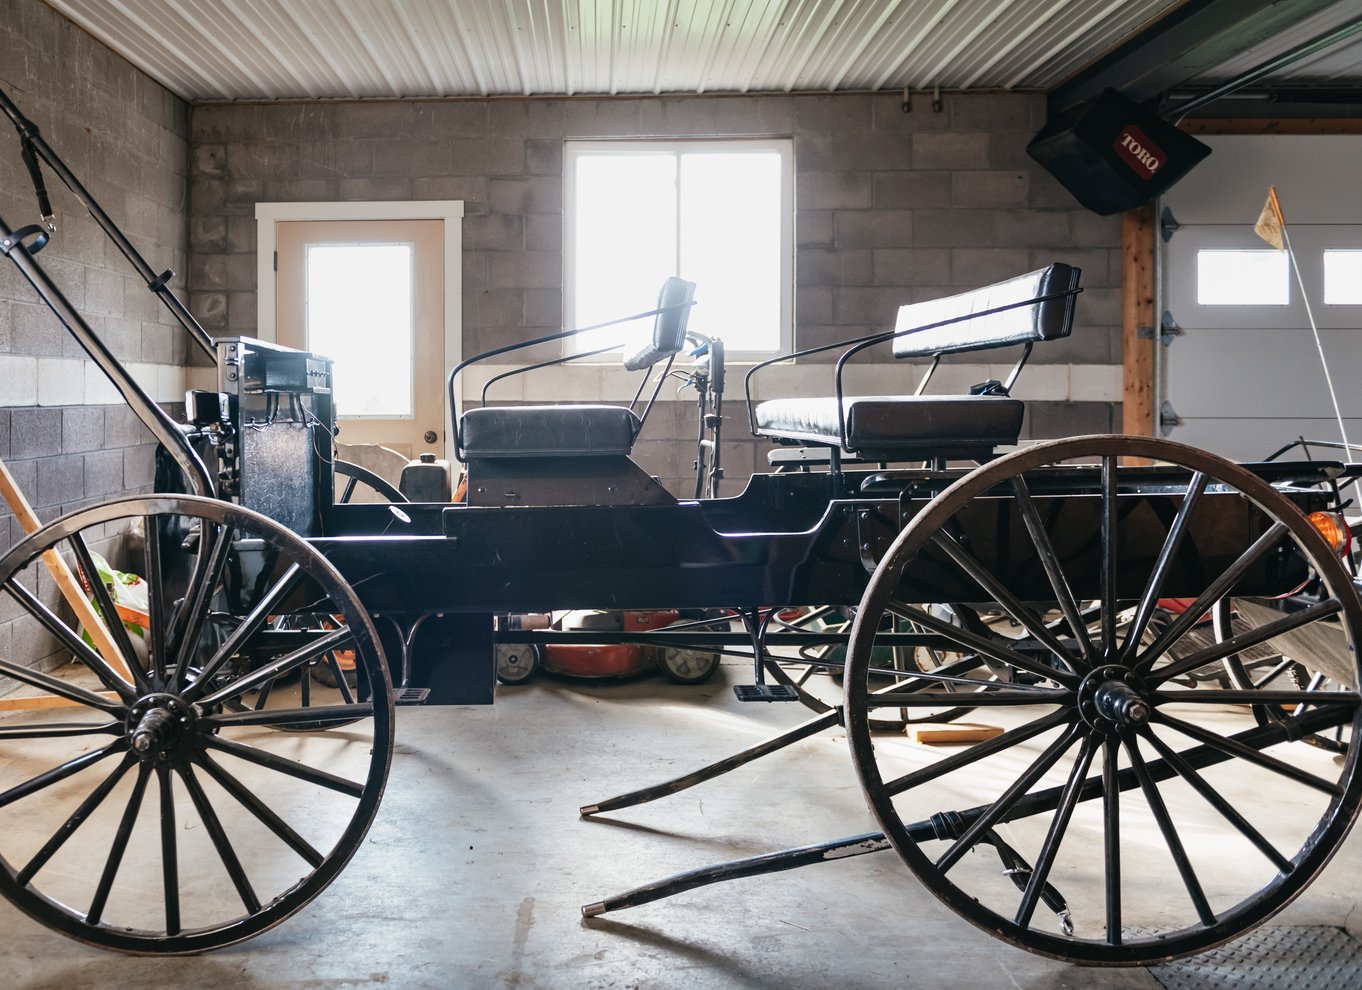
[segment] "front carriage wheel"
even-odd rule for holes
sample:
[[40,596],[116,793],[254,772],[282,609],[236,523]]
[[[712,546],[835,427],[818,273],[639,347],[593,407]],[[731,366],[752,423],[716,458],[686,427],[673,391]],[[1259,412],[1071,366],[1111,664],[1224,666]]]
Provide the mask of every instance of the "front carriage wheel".
[[[845,703],[851,752],[869,805],[901,857],[931,891],[974,924],[1031,952],[1107,966],[1146,964],[1207,950],[1251,929],[1292,901],[1339,848],[1360,806],[1358,656],[1362,609],[1348,575],[1293,501],[1250,472],[1217,457],[1172,442],[1130,437],[1083,437],[1037,445],[999,459],[963,477],[918,512],[881,561],[861,601],[849,648]],[[1004,730],[985,742],[939,752],[870,733],[881,707],[937,706],[952,699],[948,678],[972,676],[984,657],[995,679],[969,696],[976,716]],[[1348,662],[1347,681],[1302,688],[1273,681],[1228,686],[1198,674],[1218,672],[1225,658],[1264,644],[1325,641]],[[960,643],[962,660],[885,689],[873,670],[876,636],[905,618]],[[1009,615],[1027,634],[1009,643],[975,636],[935,617],[928,604],[942,598]],[[1276,609],[1242,610],[1232,638],[1202,646],[1190,632],[1225,597],[1279,603]],[[1300,740],[1343,726],[1347,746],[1337,757]],[[1125,455],[1153,459],[1155,467],[1116,467]]]
[[[121,500],[70,514],[28,537],[0,560],[0,601],[17,616],[15,642],[28,646],[25,656],[0,659],[0,672],[51,698],[56,707],[21,706],[0,718],[0,892],[33,918],[80,941],[134,953],[191,953],[236,943],[268,929],[298,911],[333,880],[360,845],[381,799],[393,745],[393,701],[386,665],[369,617],[340,573],[310,545],[268,518],[229,503],[182,495]],[[92,550],[145,577],[148,592],[146,650],[140,661],[122,622],[111,630],[131,683],[85,643],[54,594],[41,556],[52,550],[82,574],[93,574]],[[310,669],[340,653],[353,658],[354,669],[332,689],[311,682]],[[92,602],[104,616],[115,611],[103,586],[96,580]]]

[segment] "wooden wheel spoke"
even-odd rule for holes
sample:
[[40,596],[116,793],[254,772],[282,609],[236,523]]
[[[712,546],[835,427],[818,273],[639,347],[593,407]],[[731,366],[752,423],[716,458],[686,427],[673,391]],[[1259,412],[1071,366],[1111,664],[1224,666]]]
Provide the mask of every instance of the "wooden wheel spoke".
[[222,824],[190,765],[186,764],[176,768],[181,778],[223,864],[242,902],[250,915],[260,912],[261,904],[230,841]]
[[1107,944],[1120,945],[1122,941],[1122,893],[1120,831],[1119,742],[1113,737],[1105,741],[1102,774],[1103,832],[1103,849],[1105,892],[1105,913]]
[[217,714],[205,716],[204,721],[210,724],[224,727],[235,726],[259,726],[282,727],[293,725],[304,725],[332,723],[340,725],[373,715],[373,707],[370,702],[343,705],[317,706],[307,708],[269,709]]
[[1246,550],[1186,609],[1161,632],[1150,646],[1140,651],[1135,658],[1135,670],[1147,674],[1160,656],[1185,635],[1216,602],[1227,596],[1249,568],[1290,532],[1284,523],[1276,522]]
[[[996,685],[990,682],[973,681],[978,688],[968,696],[969,706],[1008,706],[1046,704],[1062,704],[1072,698],[1071,693],[1060,689],[1028,688],[1004,684]],[[909,689],[891,691],[868,698],[866,703],[869,708],[890,707],[926,707],[956,704],[961,701],[959,693],[950,691],[932,692]]]
[[362,782],[356,782],[304,764],[299,763],[259,749],[215,736],[205,738],[206,745],[212,748],[305,782],[337,791],[358,798],[363,794],[364,786]]
[[884,784],[886,792],[892,796],[950,773],[1035,737],[1052,728],[1070,721],[1073,715],[1067,711],[1057,711],[1025,725],[1009,730],[989,740],[975,744],[960,752],[944,758],[928,766],[893,779]]
[[207,687],[222,668],[245,644],[250,638],[260,631],[269,618],[296,587],[304,573],[296,563],[288,569],[232,632],[210,660],[206,663],[193,684],[189,685],[186,691],[187,696],[197,696]]
[[200,555],[196,561],[186,593],[172,622],[168,643],[169,654],[179,659],[176,674],[177,683],[183,686],[188,678],[191,657],[198,642],[211,605],[213,595],[220,581],[229,558],[236,528],[230,525],[216,525],[211,548],[204,551],[208,541],[207,520],[200,522]]
[[123,730],[122,723],[110,721],[101,723],[49,723],[10,725],[0,726],[0,740],[11,739],[45,739],[106,734],[120,734]]
[[94,926],[100,922],[135,824],[150,774],[149,765],[142,762],[138,768],[138,776],[132,793],[122,816],[102,873],[85,919],[87,924]]
[[127,772],[137,762],[128,755],[79,805],[32,858],[16,875],[16,882],[21,886],[26,885],[75,833],[108,796]]
[[143,516],[143,529],[145,536],[145,560],[148,595],[148,646],[149,664],[153,679],[158,687],[166,685],[168,681],[166,652],[168,625],[165,597],[167,591],[162,558],[162,544],[158,518],[154,516]]
[[1222,642],[1192,653],[1185,657],[1149,671],[1149,680],[1155,686],[1213,663],[1217,663],[1235,654],[1266,642],[1285,633],[1339,613],[1343,605],[1335,598],[1330,598],[1231,637]]
[[[16,602],[54,636],[88,669],[94,674],[107,689],[127,698],[133,695],[132,686],[116,673],[106,660],[87,644],[76,631],[63,621],[16,578],[12,578],[4,588]],[[49,682],[56,684],[64,683],[48,677]],[[28,679],[5,671],[20,680]],[[90,693],[81,691],[90,697],[98,697]],[[58,693],[50,687],[46,688],[53,693]]]
[[303,838],[253,792],[206,754],[202,754],[199,759],[200,764],[211,777],[274,834],[292,849],[312,867],[320,866],[325,857]]
[[74,775],[94,765],[111,755],[126,751],[127,747],[126,739],[120,737],[99,750],[92,751],[71,759],[49,770],[35,776],[0,793],[0,807],[4,807]]
[[1059,759],[1068,748],[1077,740],[1081,731],[1076,724],[1072,726],[1057,739],[990,805],[975,819],[958,839],[936,860],[935,867],[944,874],[979,842],[983,835],[993,827]]
[[1253,844],[1282,872],[1290,872],[1293,868],[1291,861],[1283,855],[1255,828],[1194,768],[1189,764],[1171,747],[1157,736],[1149,727],[1145,726],[1142,734],[1166,762],[1216,810]]
[[1159,600],[1167,575],[1186,535],[1188,521],[1195,506],[1207,487],[1209,479],[1205,473],[1199,471],[1194,473],[1177,513],[1169,529],[1150,577],[1139,602],[1121,651],[1121,662],[1128,664],[1136,651]]
[[1052,668],[986,637],[975,634],[942,620],[915,606],[901,603],[892,603],[886,607],[892,614],[919,624],[974,652],[990,658],[1004,665],[1070,686],[1077,686],[1078,678],[1069,671]]
[[1084,738],[1078,755],[1071,770],[1049,829],[1029,878],[1015,917],[1016,923],[1022,927],[1029,927],[1044,890],[1095,753],[1099,745],[1098,737],[1090,735]]
[[1077,661],[1066,645],[1062,643],[1038,616],[999,581],[950,534],[942,530],[930,537],[930,542],[943,551],[1023,627],[1065,665],[1071,673],[1075,670]]
[[[69,541],[98,615],[108,632],[112,643],[119,653],[124,666],[129,670],[138,688],[144,692],[151,689],[145,672],[140,666],[128,631],[117,611],[109,591],[99,574],[87,545],[80,533],[70,535]],[[109,668],[106,660],[101,660],[101,664],[121,685],[122,679]]]
[[[186,699],[195,700],[206,708],[235,698],[309,662],[352,639],[352,634],[348,627],[342,627],[325,633],[306,645],[234,680],[221,688],[201,697],[195,697],[193,690],[186,692]],[[201,679],[195,686],[205,684]]]
[[[1199,740],[1211,748],[1232,757],[1238,757],[1301,784],[1335,797],[1342,793],[1342,786],[1336,782],[1327,780],[1307,771],[1261,752],[1241,741],[1222,736],[1195,724],[1169,715],[1161,710],[1156,710],[1154,718],[1179,732]],[[1273,736],[1274,742],[1279,740]]]
[[339,661],[336,651],[330,651],[325,655],[324,660],[336,681],[337,688],[345,705],[354,705],[355,697]]
[[1113,656],[1116,648],[1117,592],[1118,562],[1116,553],[1118,520],[1117,513],[1116,458],[1111,455],[1104,455],[1101,460],[1101,515],[1100,524],[1101,568],[1099,580],[1100,592],[1100,622],[1102,651],[1105,656]]
[[1362,695],[1351,691],[1343,691],[1248,689],[1244,690],[1209,688],[1190,690],[1163,691],[1155,693],[1154,700],[1160,704],[1241,705],[1311,706],[1330,705],[1341,705],[1355,707],[1362,703]]
[[177,840],[178,826],[175,813],[172,772],[168,766],[158,765],[157,769],[160,800],[160,833],[165,924],[167,936],[178,934],[181,928],[180,910],[178,855]]
[[1213,927],[1217,920],[1178,834],[1166,805],[1141,755],[1136,737],[1127,737],[1123,741],[1143,793],[1190,898],[1203,925]]
[[1059,559],[1023,476],[1019,475],[1012,478],[1012,485],[1023,520],[1059,606],[1079,646],[1082,661],[1089,669],[1094,663],[1094,650],[1075,597],[1059,564]]

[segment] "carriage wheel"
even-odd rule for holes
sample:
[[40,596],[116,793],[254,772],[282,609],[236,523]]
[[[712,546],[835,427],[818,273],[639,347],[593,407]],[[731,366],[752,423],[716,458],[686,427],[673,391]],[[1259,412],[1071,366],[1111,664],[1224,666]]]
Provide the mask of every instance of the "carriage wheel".
[[[950,722],[970,713],[967,695],[992,678],[987,658],[972,651],[973,667],[961,663],[965,656],[953,649],[954,645],[944,641],[938,645],[902,646],[878,645],[874,660],[874,671],[880,688],[950,663],[961,679],[945,684],[942,689],[961,695],[955,702],[941,707],[881,708],[870,718],[870,729],[881,732],[899,732],[911,725]],[[771,656],[764,661],[765,670],[775,682],[793,688],[802,704],[818,714],[830,711],[842,701],[842,684],[847,648],[846,641],[799,648],[796,654]],[[836,606],[821,606],[789,621],[780,620],[777,629],[807,630],[814,626],[849,636],[851,621],[847,611]],[[957,605],[941,605],[935,609],[937,615],[947,621],[989,635],[989,629],[973,611]],[[887,617],[883,630],[917,634],[929,634],[923,627],[901,618]]]
[[[26,643],[25,665],[0,659],[0,672],[55,698],[60,706],[4,714],[0,727],[0,892],[34,919],[81,941],[135,953],[189,953],[240,942],[286,919],[326,888],[357,849],[379,805],[393,746],[393,701],[386,665],[371,622],[349,585],[315,549],[268,518],[228,503],[182,495],[121,500],[70,514],[30,536],[0,560],[0,600],[15,613],[15,643]],[[123,623],[110,630],[131,671],[131,684],[83,642],[52,594],[40,555],[51,549],[84,573],[94,573],[88,556],[93,549],[146,576],[149,595],[146,663],[137,663]],[[309,677],[275,688],[266,707],[250,701],[289,673],[337,651],[354,652],[355,671],[349,701],[306,705],[300,694]],[[326,615],[331,629],[291,628],[277,620],[289,614]],[[76,679],[41,672],[75,656]],[[102,615],[115,611],[98,581],[92,599]],[[146,536],[141,549],[127,536],[139,521]],[[305,733],[272,731],[299,725],[316,730]]]
[[401,491],[386,479],[372,471],[352,462],[337,459],[333,463],[337,477],[346,479],[346,483],[336,498],[336,503],[347,504],[353,500],[358,486],[363,485],[367,491],[381,500],[391,503],[405,503],[409,501]]
[[[1282,908],[1305,887],[1341,844],[1362,799],[1358,770],[1358,639],[1362,632],[1362,608],[1346,572],[1295,505],[1254,475],[1222,459],[1171,442],[1129,437],[1082,437],[1020,450],[966,475],[917,513],[886,554],[867,588],[852,632],[845,699],[851,752],[869,804],[898,853],[929,889],[967,919],[1017,946],[1053,957],[1109,965],[1145,964],[1206,950],[1242,934]],[[940,704],[946,693],[928,683],[878,693],[870,659],[887,616],[906,616],[991,656],[1001,676],[970,701],[1004,732],[988,741],[939,753],[870,734],[870,720],[881,706]],[[1348,685],[1225,687],[1186,675],[1218,669],[1227,655],[1305,631],[1349,663]],[[1290,610],[1264,613],[1228,640],[1189,652],[1177,647],[1214,604],[1229,595],[1279,595],[1307,578],[1314,595]],[[923,604],[936,591],[1007,613],[1030,634],[1005,647],[933,619]],[[1117,461],[1127,454],[1181,466],[1140,488],[1139,473],[1118,474]],[[1339,758],[1297,740],[1341,725],[1350,727],[1346,752]],[[1160,616],[1152,642],[1146,634],[1162,598],[1194,598],[1177,617]],[[1072,475],[1053,467],[1077,458],[1100,465]],[[1058,628],[1046,619],[1056,612],[1068,618]],[[1096,601],[1095,617],[1078,604]]]

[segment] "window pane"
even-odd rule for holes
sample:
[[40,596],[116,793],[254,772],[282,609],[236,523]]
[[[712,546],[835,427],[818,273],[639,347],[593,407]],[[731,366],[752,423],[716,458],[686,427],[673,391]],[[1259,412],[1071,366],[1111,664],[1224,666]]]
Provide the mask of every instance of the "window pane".
[[697,305],[691,315],[690,326],[698,332],[722,338],[727,348],[734,351],[774,351],[781,346],[781,156],[774,152],[684,153],[681,158],[680,195],[680,275],[697,283]]
[[411,418],[414,413],[413,382],[412,244],[309,244],[306,256],[306,331],[307,349],[334,359],[334,388],[344,404],[339,413],[347,417]]
[[[582,155],[576,162],[574,273],[575,326],[587,326],[654,308],[663,280],[675,273],[676,159],[672,153]],[[592,350],[619,339],[622,332],[643,335],[651,332],[651,319],[623,329],[615,328],[569,339],[577,351]]]
[[1362,305],[1362,250],[1326,250],[1323,257],[1324,265],[1324,303],[1328,305]]
[[1288,305],[1290,300],[1288,254],[1273,250],[1200,250],[1198,254],[1197,289],[1198,304],[1206,305]]

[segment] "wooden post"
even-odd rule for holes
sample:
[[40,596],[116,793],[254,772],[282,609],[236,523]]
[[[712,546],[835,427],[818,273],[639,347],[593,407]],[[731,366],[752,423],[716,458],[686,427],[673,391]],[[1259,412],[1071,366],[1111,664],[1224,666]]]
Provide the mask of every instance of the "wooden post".
[[[106,627],[83,592],[75,575],[55,550],[50,550],[42,555],[43,561],[80,624],[84,626],[94,643],[95,647],[116,674],[130,685],[134,682],[129,668]],[[33,533],[42,524],[4,462],[0,459],[0,492],[27,533]],[[90,575],[90,580],[99,580],[98,575]]]
[[[1154,363],[1157,328],[1154,310],[1154,247],[1155,225],[1153,207],[1145,206],[1122,214],[1122,302],[1123,324],[1122,343],[1123,391],[1122,432],[1129,435],[1153,436],[1156,416],[1154,408]],[[1142,328],[1150,336],[1141,337]]]

